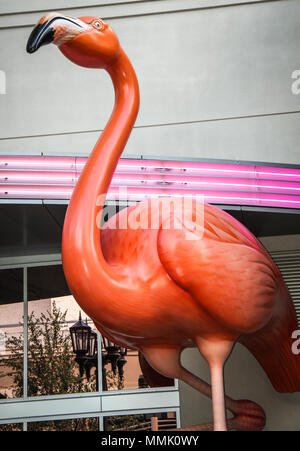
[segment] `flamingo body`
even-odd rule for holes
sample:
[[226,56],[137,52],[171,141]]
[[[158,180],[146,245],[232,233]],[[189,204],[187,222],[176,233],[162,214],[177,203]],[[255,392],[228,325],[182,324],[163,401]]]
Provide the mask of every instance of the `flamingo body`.
[[[162,229],[162,223],[156,230],[148,229],[131,229],[128,220],[137,208],[139,216],[149,211],[149,202],[145,201],[118,214],[118,222],[123,223],[127,222],[127,227],[121,230],[110,228],[110,221],[115,225],[117,218],[111,218],[102,232],[101,237],[102,250],[107,261],[118,272],[120,283],[124,280],[133,287],[131,299],[122,308],[122,312],[130,309],[130,324],[124,321],[124,327],[101,324],[102,329],[114,339],[127,345],[140,348],[153,343],[165,344],[169,342],[185,347],[195,345],[197,336],[224,335],[234,339],[243,333],[254,332],[264,326],[272,316],[275,306],[276,277],[280,277],[277,268],[259,243],[243,226],[221,210],[205,203],[203,214],[204,235],[192,240],[185,240],[185,229]],[[164,202],[161,198],[156,204],[164,208]],[[175,207],[171,223],[174,225]]]
[[[73,18],[51,13],[41,19],[28,38],[27,51],[31,54],[42,45],[53,42],[69,60],[78,65],[90,68],[103,68],[110,74],[115,91],[115,105],[111,116],[93,150],[74,190],[65,218],[62,241],[62,255],[64,272],[72,294],[102,333],[117,343],[138,349],[141,353],[142,366],[156,385],[160,374],[166,382],[177,377],[213,399],[214,430],[226,430],[227,426],[238,429],[262,429],[266,420],[261,408],[250,401],[237,401],[224,396],[223,367],[235,343],[239,340],[252,352],[264,368],[275,388],[280,391],[300,391],[300,363],[291,352],[291,334],[297,327],[296,316],[292,301],[278,269],[264,248],[248,230],[226,213],[213,206],[194,201],[187,206],[182,199],[174,199],[172,209],[167,198],[142,202],[123,210],[101,227],[105,196],[118,161],[133,127],[139,108],[139,89],[135,73],[113,30],[102,19],[91,17]],[[197,347],[210,366],[211,374],[211,387],[181,366],[180,357],[183,348]],[[226,422],[225,407],[235,416]]]

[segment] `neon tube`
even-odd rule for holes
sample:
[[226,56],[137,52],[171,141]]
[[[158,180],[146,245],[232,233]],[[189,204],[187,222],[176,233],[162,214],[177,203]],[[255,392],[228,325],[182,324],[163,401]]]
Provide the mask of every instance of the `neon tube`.
[[[113,177],[107,199],[120,200],[120,193],[118,188],[126,187],[130,202],[160,196],[179,196],[192,197],[203,194],[206,201],[212,203],[271,206],[289,208],[300,208],[300,170],[295,168],[273,167],[231,164],[171,161],[123,159],[119,161],[117,169]],[[47,157],[1,156],[0,161],[0,198],[69,199],[87,159],[74,157]]]
[[[115,174],[110,185],[112,186],[158,187],[166,189],[172,188],[175,189],[194,189],[219,190],[222,188],[231,191],[243,191],[272,193],[291,194],[300,194],[300,183],[281,181],[270,181],[250,179],[246,179],[203,177],[193,177],[161,175]],[[80,175],[76,172],[26,171],[7,171],[0,171],[0,184],[11,184],[64,185],[75,185]]]
[[[200,198],[203,196],[206,202],[221,204],[237,204],[263,206],[269,206],[287,208],[300,208],[300,196],[294,196],[274,194],[269,194],[242,192],[237,193],[222,191],[188,191],[183,195],[182,190],[171,189],[167,190],[161,189],[149,189],[127,188],[126,192],[112,186],[108,191],[107,200],[118,200],[137,201],[141,200],[167,196],[176,197],[183,196],[189,198]],[[13,185],[4,186],[0,185],[0,197],[5,198],[53,199],[68,199],[72,196],[73,186],[35,186],[25,185],[21,186]]]
[[[300,181],[300,169],[277,167],[231,164],[173,161],[120,159],[115,173],[159,174],[172,175],[197,176],[205,176],[237,178],[250,178],[265,180]],[[20,157],[0,156],[0,170],[4,169],[9,170],[17,170],[72,171],[80,173],[85,165],[87,158],[68,157]]]

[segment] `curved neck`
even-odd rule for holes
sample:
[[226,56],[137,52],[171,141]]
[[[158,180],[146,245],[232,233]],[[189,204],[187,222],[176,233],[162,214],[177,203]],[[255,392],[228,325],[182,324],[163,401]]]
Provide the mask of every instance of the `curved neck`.
[[95,174],[98,181],[95,187],[98,195],[106,195],[113,174],[117,165],[119,158],[122,153],[135,122],[139,107],[139,88],[135,72],[127,56],[122,49],[120,56],[114,65],[108,68],[108,72],[113,82],[115,93],[115,105],[110,118],[105,128],[96,144],[85,169],[84,177],[88,176],[89,180],[86,182],[90,185],[95,185],[93,180],[89,179]]
[[75,188],[66,214],[63,231],[62,248],[62,258],[65,275],[71,291],[77,301],[92,318],[93,314],[90,298],[94,296],[92,289],[97,280],[97,285],[109,288],[117,279],[112,268],[106,262],[102,252],[100,237],[101,231],[97,224],[101,223],[98,218],[102,213],[104,201],[114,172],[120,156],[125,146],[137,116],[139,105],[139,90],[136,75],[128,58],[122,49],[120,56],[113,66],[108,69],[115,89],[115,105],[109,121],[97,142],[88,160]]

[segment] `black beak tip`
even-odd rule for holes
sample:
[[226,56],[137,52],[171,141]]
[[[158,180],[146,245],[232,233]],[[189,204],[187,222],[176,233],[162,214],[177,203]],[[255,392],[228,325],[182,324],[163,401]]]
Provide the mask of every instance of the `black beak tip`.
[[50,26],[49,22],[46,22],[42,24],[38,24],[32,31],[28,39],[27,45],[26,48],[27,53],[31,54],[35,52],[43,45],[49,44],[49,43],[53,42],[55,30]]
[[31,54],[35,52],[38,49],[34,46],[28,41],[26,48],[27,53]]

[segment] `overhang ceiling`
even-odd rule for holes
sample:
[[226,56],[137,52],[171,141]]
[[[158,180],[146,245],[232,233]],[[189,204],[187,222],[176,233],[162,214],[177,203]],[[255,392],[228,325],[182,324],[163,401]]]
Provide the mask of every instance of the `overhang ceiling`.
[[[0,258],[5,257],[21,255],[33,255],[47,253],[60,253],[62,229],[67,206],[66,204],[8,204],[4,203],[0,205],[0,216],[1,220],[0,225]],[[222,208],[233,216],[242,223],[257,237],[296,234],[300,233],[300,212],[294,210],[241,207],[236,207],[222,206]]]

